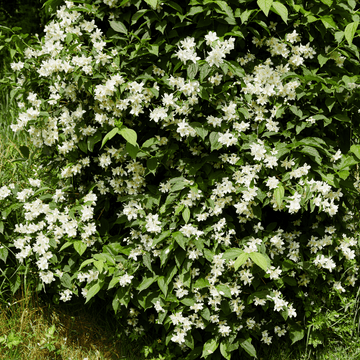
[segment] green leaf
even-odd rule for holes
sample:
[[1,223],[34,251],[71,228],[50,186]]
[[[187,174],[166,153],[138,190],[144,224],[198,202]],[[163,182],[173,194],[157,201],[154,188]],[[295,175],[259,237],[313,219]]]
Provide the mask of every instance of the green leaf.
[[188,183],[184,177],[176,177],[178,178],[173,178],[168,182],[172,185],[170,191],[171,192],[178,191],[184,189]]
[[150,5],[153,9],[156,9],[157,7],[157,0],[145,0],[146,3]]
[[243,252],[244,251],[238,248],[232,248],[227,250],[223,253],[222,258],[228,260],[236,258],[240,256]]
[[[158,56],[159,54],[159,45],[150,45],[148,49],[150,53],[155,55]],[[153,89],[149,89],[153,92],[154,95],[155,93],[156,97],[158,97],[158,93],[156,89],[152,88]]]
[[243,265],[247,260],[249,256],[249,253],[242,253],[237,259],[234,264],[234,268],[236,272],[237,271],[239,267]]
[[157,279],[157,282],[160,289],[163,293],[165,297],[167,296],[168,288],[168,284],[166,284],[166,283],[163,276],[162,276]]
[[[240,13],[240,16],[239,14],[242,24],[245,24],[248,20],[250,16],[255,10],[250,10],[248,9]],[[240,9],[237,10],[241,11]]]
[[332,0],[322,0],[320,1],[329,7],[331,7],[333,2]]
[[282,204],[284,197],[285,191],[284,187],[280,182],[274,192],[275,201],[278,207],[280,208]]
[[126,144],[126,150],[133,160],[134,159],[135,159],[137,154],[139,151],[140,150],[138,146],[135,146],[128,142]]
[[356,157],[360,159],[360,145],[352,145],[349,151],[353,153]]
[[[115,129],[114,127],[111,131],[106,134],[102,141],[101,149],[105,145],[108,140],[112,139],[115,135],[120,133],[120,130],[116,127]],[[88,149],[91,151],[93,150]]]
[[193,6],[189,9],[191,10],[185,15],[188,16],[194,16],[196,14],[204,11],[204,8],[201,6]]
[[193,63],[193,62],[187,66],[187,75],[189,79],[194,79],[197,73],[198,73],[199,67],[197,63]]
[[108,286],[108,290],[112,288],[119,283],[120,277],[118,276],[114,277],[113,277],[110,282]]
[[226,344],[223,340],[220,344],[220,349],[221,355],[222,355],[224,359],[229,360],[231,360],[231,354],[228,350],[228,344]]
[[167,2],[163,4],[166,5],[167,5],[173,8],[179,12],[181,15],[183,12],[183,8],[182,10],[181,6],[176,3],[172,1],[165,1]]
[[79,147],[81,151],[82,151],[87,154],[88,149],[87,144],[85,139],[81,140],[78,144]]
[[186,250],[186,241],[187,243],[185,236],[179,231],[178,231],[174,233],[173,232],[172,236],[179,245],[185,250]]
[[220,136],[218,132],[212,132],[209,137],[211,146],[211,152],[218,149],[222,147],[222,145],[218,140]]
[[211,355],[211,354],[215,352],[215,351],[219,345],[218,340],[213,338],[211,339],[210,339],[205,343],[203,348],[202,357],[206,358]]
[[324,15],[326,16],[321,16],[320,19],[325,27],[326,28],[332,28],[337,29],[338,27],[334,20],[332,16],[328,15]]
[[285,321],[288,319],[288,310],[285,306],[285,310],[281,311],[280,313],[282,317],[283,317]]
[[289,107],[290,111],[292,112],[299,117],[302,118],[303,114],[303,112],[296,106],[293,105]]
[[88,291],[86,298],[86,300],[85,304],[101,290],[102,286],[98,281],[97,283],[92,286]]
[[316,162],[320,165],[322,164],[322,159],[319,153],[316,149],[316,148],[308,146],[304,146],[300,151],[300,152],[314,157]]
[[118,32],[126,34],[128,33],[128,31],[125,25],[120,21],[110,21],[109,23],[112,29]]
[[60,252],[70,246],[74,244],[71,242],[67,242],[63,244],[59,251]]
[[251,338],[247,338],[249,339],[241,339],[239,340],[240,344],[241,347],[251,356],[255,358],[257,357],[255,348],[251,343]]
[[87,146],[89,151],[92,152],[94,152],[93,151],[95,144],[102,140],[102,136],[100,132],[99,132],[94,135],[88,138],[87,141]]
[[264,13],[267,17],[274,0],[257,0],[257,3],[260,8]]
[[204,79],[208,76],[211,70],[211,68],[208,63],[205,63],[201,65],[200,70],[200,82],[202,83]]
[[215,2],[228,17],[226,20],[227,20],[228,24],[232,25],[236,25],[236,22],[232,8],[228,5],[226,1],[215,1]]
[[61,276],[61,285],[66,288],[71,289],[73,285],[71,279],[70,275],[67,273],[66,273]]
[[22,282],[22,280],[19,274],[17,272],[16,275],[11,276],[9,281],[10,283],[10,287],[12,294],[15,294],[16,292],[19,288]]
[[100,253],[98,254],[94,254],[94,258],[97,260],[102,260],[100,261],[106,262],[112,265],[116,265],[116,263],[112,256],[110,254],[106,253]]
[[292,340],[292,344],[304,338],[304,330],[301,326],[296,323],[292,323],[289,331],[290,339]]
[[346,26],[345,31],[345,37],[350,47],[352,44],[352,42],[354,37],[359,23],[358,21],[354,21]]
[[8,252],[7,248],[3,247],[1,247],[0,250],[0,259],[4,261],[6,263],[7,258],[8,256]]
[[139,10],[132,16],[131,21],[131,25],[133,25],[143,16],[150,10],[146,9],[142,9],[140,10]]
[[190,219],[190,214],[191,216],[190,210],[187,206],[182,213],[182,216],[186,224],[187,223],[188,223]]
[[154,237],[152,246],[154,246],[159,243],[163,240],[170,236],[172,231],[171,230],[167,230],[158,235]]
[[74,247],[77,252],[80,256],[84,253],[87,248],[87,245],[85,244],[80,240],[79,241],[75,241],[74,243]]
[[154,174],[158,164],[157,159],[156,157],[153,157],[147,160],[147,167],[150,172]]
[[193,350],[194,348],[194,339],[192,335],[191,336],[191,332],[188,332],[185,338],[185,342],[186,346],[187,346],[191,349]]
[[277,1],[274,1],[272,4],[272,10],[280,16],[281,16],[282,20],[287,24],[288,18],[288,11],[286,7],[286,6],[281,3]]
[[195,304],[196,303],[195,298],[192,297],[188,298],[190,297],[186,297],[184,298],[183,298],[179,301],[183,304],[189,307]]
[[227,285],[221,284],[220,285],[216,285],[216,289],[220,292],[224,293],[220,295],[222,295],[226,297],[230,298],[232,297],[231,292],[231,291]]
[[165,20],[161,21],[163,22],[158,22],[155,26],[155,28],[163,34],[164,34],[165,29],[167,25],[167,21]]
[[187,355],[186,359],[189,360],[195,360],[199,359],[202,352],[202,346],[202,345],[195,348]]
[[26,146],[20,146],[20,148],[19,149],[24,158],[28,159],[29,157],[29,148]]
[[284,282],[291,286],[297,286],[298,284],[296,280],[297,279],[295,279],[291,277],[287,276],[282,278]]
[[194,286],[194,288],[200,288],[198,289],[204,288],[209,286],[210,284],[208,280],[204,278],[198,278],[195,283]]
[[93,263],[96,268],[97,268],[100,273],[103,271],[104,266],[104,262],[102,261],[94,261],[94,263]]
[[265,271],[267,271],[268,267],[268,261],[266,257],[262,254],[258,252],[253,252],[249,254],[250,257],[253,262]]
[[84,267],[89,264],[94,262],[94,259],[88,259],[84,261],[81,265],[79,269],[79,271]]
[[135,146],[137,146],[137,135],[135,131],[131,129],[125,127],[121,127],[118,133],[127,141],[132,145]]
[[143,279],[143,280],[136,289],[137,289],[139,293],[144,290],[146,289],[157,280],[158,276],[154,276],[156,277],[147,278]]
[[317,57],[321,68],[329,59],[329,57],[325,56],[321,54],[320,53]]
[[342,157],[341,160],[340,164],[338,166],[339,170],[347,170],[348,168],[358,164],[360,161],[359,159],[354,157],[350,155],[346,155]]
[[345,114],[339,114],[341,113],[333,115],[333,119],[334,118],[340,121],[345,122],[351,123],[351,121],[347,115]]
[[198,122],[191,122],[189,125],[196,131],[197,135],[199,135],[204,141],[209,131],[202,126],[204,125]]

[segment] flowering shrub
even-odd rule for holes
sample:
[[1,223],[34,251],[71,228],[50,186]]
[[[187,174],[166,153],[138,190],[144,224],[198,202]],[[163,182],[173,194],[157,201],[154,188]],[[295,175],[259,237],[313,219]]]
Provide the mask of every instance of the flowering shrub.
[[127,319],[127,332],[141,334],[151,328],[160,332],[166,344],[177,343],[190,359],[200,356],[209,358],[218,348],[224,358],[230,359],[232,352],[238,349],[256,357],[254,340],[270,345],[274,337],[289,336],[293,343],[302,338],[312,311],[354,292],[359,267],[357,262],[358,240],[357,198],[359,183],[355,166],[360,162],[360,147],[357,142],[359,53],[356,44],[358,18],[355,1],[325,0],[306,6],[299,2],[262,0],[237,2],[191,0],[182,6],[172,1],[94,1],[67,2],[57,10],[56,17],[46,27],[43,41],[26,49],[12,65],[20,115],[12,130],[29,132],[34,146],[43,150],[43,161],[26,188],[21,189],[15,184],[4,185],[0,190],[3,210],[16,205],[22,216],[12,229],[5,224],[6,241],[0,253],[5,262],[11,249],[19,263],[27,263],[39,277],[39,287],[54,292],[56,300],[67,301],[82,295],[87,303],[96,295],[108,298],[120,319]]

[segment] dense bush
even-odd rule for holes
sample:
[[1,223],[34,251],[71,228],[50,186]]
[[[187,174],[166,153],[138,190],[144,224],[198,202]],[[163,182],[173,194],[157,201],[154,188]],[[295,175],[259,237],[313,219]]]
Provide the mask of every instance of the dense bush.
[[228,359],[239,349],[255,357],[255,340],[270,345],[274,337],[289,336],[293,343],[304,337],[304,329],[318,321],[310,341],[315,345],[322,341],[321,332],[326,323],[317,320],[325,308],[334,308],[354,296],[358,270],[358,182],[356,167],[360,160],[357,98],[359,93],[358,15],[355,1],[245,1],[190,0],[184,6],[170,1],[101,0],[68,2],[59,8],[55,18],[45,28],[45,37],[38,43],[26,49],[11,66],[14,72],[13,84],[21,113],[12,130],[29,132],[34,146],[43,150],[42,161],[26,189],[11,183],[0,188],[4,220],[0,224],[4,243],[0,256],[6,262],[16,261],[39,278],[38,288],[54,293],[55,301],[69,301],[75,296],[84,297],[88,303],[96,296],[108,299],[120,319],[127,319],[128,332],[139,335],[153,328],[167,344],[177,343],[189,359],[219,354]]
[[[18,50],[22,51],[26,42],[30,39],[29,35],[33,35],[37,34],[40,36],[44,36],[44,26],[50,19],[50,8],[46,9],[43,6],[45,1],[39,0],[15,0],[10,2],[1,0],[0,5],[0,56],[1,60],[0,65],[0,79],[7,75],[9,62],[11,62]],[[0,88],[3,96],[4,89]]]

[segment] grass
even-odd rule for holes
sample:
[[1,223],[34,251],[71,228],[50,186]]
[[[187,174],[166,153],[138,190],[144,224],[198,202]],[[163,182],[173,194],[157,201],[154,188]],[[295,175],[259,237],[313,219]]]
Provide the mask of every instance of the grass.
[[[99,300],[93,307],[85,307],[78,303],[66,303],[59,305],[55,305],[45,296],[37,296],[31,287],[23,287],[13,295],[4,292],[4,283],[2,278],[0,284],[0,360],[38,360],[48,359],[55,360],[72,360],[123,359],[127,360],[158,359],[168,359],[160,354],[152,347],[150,337],[147,343],[132,341],[122,333],[120,325],[106,310]],[[327,346],[315,348],[308,344],[306,338],[292,346],[289,341],[280,340],[268,346],[264,345],[257,350],[259,360],[355,360],[360,359],[360,341],[358,323],[359,298],[356,298],[357,305],[353,311],[347,313],[343,312],[342,326],[353,329],[353,336],[342,337],[327,339]],[[8,126],[16,120],[17,111],[6,94],[0,101],[0,176],[3,183],[14,182],[30,176],[30,168],[25,168],[23,162],[11,162],[22,157],[21,146],[27,146],[34,151],[27,136],[14,134]],[[234,359],[244,359],[243,355],[235,354]],[[333,326],[341,326],[334,322]]]
[[[114,360],[118,359],[131,360],[145,359],[145,355],[140,351],[144,343],[132,342],[122,334],[118,324],[110,314],[106,314],[104,304],[98,302],[90,308],[83,308],[80,303],[56,305],[52,304],[46,297],[37,297],[30,288],[26,291],[20,290],[11,298],[11,302],[0,302],[0,360],[20,360],[24,359],[35,360],[49,359],[54,360]],[[258,350],[258,360],[358,360],[360,356],[360,338],[356,336],[345,343],[332,340],[326,348],[306,346],[306,338],[292,346],[286,340],[277,342],[270,346],[265,346]],[[166,359],[160,355],[150,354],[149,359]],[[244,359],[244,357],[235,355],[233,359]]]
[[0,309],[0,359],[8,360],[27,359],[32,360],[39,359],[100,360],[121,359],[136,360],[142,358],[135,355],[137,351],[129,343],[118,338],[116,334],[120,334],[115,323],[111,322],[111,318],[104,316],[103,310],[98,308],[88,309],[90,308],[51,305],[35,295],[30,290],[20,291],[13,297],[10,302],[1,304]]

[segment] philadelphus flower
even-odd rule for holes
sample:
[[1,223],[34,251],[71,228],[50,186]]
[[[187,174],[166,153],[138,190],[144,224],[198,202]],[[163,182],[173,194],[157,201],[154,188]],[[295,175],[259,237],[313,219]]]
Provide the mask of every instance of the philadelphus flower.
[[277,188],[278,185],[280,181],[274,176],[272,177],[271,177],[267,180],[266,185],[270,188],[268,189],[273,189]]
[[331,160],[332,162],[336,162],[337,160],[341,159],[342,156],[341,151],[342,150],[337,150],[337,152],[332,156]]
[[131,284],[131,280],[135,277],[131,275],[128,275],[127,273],[125,274],[124,275],[120,277],[119,282],[120,286],[124,287],[125,286],[129,284]]
[[237,139],[231,132],[230,134],[228,130],[225,134],[220,135],[219,139],[218,140],[221,144],[226,145],[228,147],[237,143]]
[[2,200],[9,196],[11,194],[11,190],[6,186],[4,186],[0,188],[0,200]]
[[154,214],[148,214],[146,217],[146,221],[147,221],[145,226],[147,231],[150,232],[157,233],[161,232],[161,222],[158,220],[159,216],[158,214],[152,215]]
[[195,40],[193,37],[188,37],[180,41],[180,48],[176,54],[176,55],[184,64],[189,60],[195,63],[199,60],[200,60],[200,57],[197,57],[196,54],[195,49],[196,45]]
[[301,196],[298,192],[294,192],[296,193],[291,197],[292,199],[286,207],[290,210],[289,211],[290,214],[295,213],[299,210],[300,210],[301,206],[300,204]]
[[256,160],[260,161],[265,157],[266,151],[265,147],[264,147],[263,143],[260,142],[260,140],[258,140],[258,143],[252,143],[250,146],[251,154],[254,158],[254,160]]
[[[235,40],[234,38],[230,38],[230,39],[222,41],[218,40],[214,45],[214,47],[212,43],[211,46],[212,49],[209,53],[206,59],[205,59],[209,65],[209,66],[213,66],[214,65],[218,67],[223,63],[225,57],[234,47]],[[210,40],[215,39],[215,36],[210,32],[207,39],[208,43],[210,43]]]

